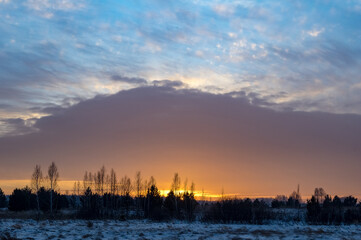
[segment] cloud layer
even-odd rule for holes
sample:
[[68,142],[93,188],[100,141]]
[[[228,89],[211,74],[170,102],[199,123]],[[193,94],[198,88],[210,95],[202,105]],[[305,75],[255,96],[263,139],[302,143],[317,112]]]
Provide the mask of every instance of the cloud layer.
[[254,93],[269,107],[307,111],[321,111],[335,113],[361,113],[361,66],[360,29],[357,24],[361,21],[360,1],[280,1],[182,1],[174,2],[144,1],[106,2],[57,0],[51,1],[28,0],[16,1],[0,1],[0,115],[2,134],[9,128],[6,119],[30,119],[44,116],[43,108],[68,106],[100,94],[111,94],[159,79],[179,80],[190,87],[213,93],[239,92]]

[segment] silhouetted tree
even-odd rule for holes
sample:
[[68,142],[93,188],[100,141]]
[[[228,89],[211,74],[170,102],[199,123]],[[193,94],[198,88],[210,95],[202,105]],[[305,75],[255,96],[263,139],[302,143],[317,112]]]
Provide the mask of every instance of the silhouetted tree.
[[333,200],[332,202],[333,210],[333,223],[338,224],[340,224],[342,221],[343,217],[342,202],[340,198],[336,195]]
[[103,207],[103,203],[100,195],[96,193],[97,194],[93,194],[91,189],[88,186],[88,188],[84,193],[84,195],[81,200],[82,202],[82,208],[80,212],[80,216],[87,219],[98,218],[100,218],[104,216]]
[[287,204],[285,204],[289,207],[295,208],[299,208],[300,206],[301,201],[301,197],[299,189],[299,185],[298,184],[297,191],[293,191],[291,195],[289,197],[287,201]]
[[267,210],[267,204],[263,201],[264,200],[260,201],[257,199],[253,202],[252,206],[253,210],[253,215],[254,215],[253,219],[253,223],[260,224],[262,224],[264,220],[268,219],[269,217],[269,213]]
[[322,203],[324,198],[326,195],[326,194],[325,190],[321,187],[319,188],[315,188],[314,192],[314,196],[315,196],[317,202]]
[[119,186],[120,190],[120,195],[123,196],[130,196],[130,195],[132,188],[131,179],[129,177],[125,176],[120,180]]
[[175,203],[174,198],[175,200],[174,192],[171,190],[167,195],[164,201],[164,206],[166,213],[166,214],[168,217],[169,218],[173,218],[175,216],[175,212],[176,208],[175,207]]
[[287,201],[287,204],[286,202],[287,207],[294,208],[299,208],[300,204],[299,200],[294,198],[295,197],[290,196]]
[[117,178],[116,173],[112,167],[110,175],[110,193],[113,195],[117,194],[118,190],[117,182]]
[[178,199],[180,194],[179,192],[181,181],[178,173],[175,173],[173,179],[171,187],[171,189],[174,193],[174,199],[176,211],[178,214]]
[[252,223],[261,224],[265,220],[270,218],[270,213],[269,213],[267,204],[263,201],[255,200],[252,204],[252,201],[248,198],[244,200],[234,199],[225,199],[221,201],[217,201],[216,203],[211,203],[205,213],[204,220],[207,221],[229,223],[237,223],[235,222],[244,223]]
[[134,187],[136,202],[136,212],[138,218],[140,215],[141,198],[142,192],[142,183],[141,172],[139,171],[137,171],[135,177],[134,183]]
[[121,204],[124,208],[126,217],[128,216],[129,209],[133,202],[131,196],[130,196],[132,189],[131,179],[129,177],[125,176],[120,180],[120,181],[119,185],[121,197]]
[[81,186],[80,181],[76,181],[74,182],[73,191],[73,195],[79,196],[81,192]]
[[[83,178],[83,194],[88,188],[91,189],[92,176],[90,176],[89,175],[87,171],[86,171]],[[91,175],[91,173],[89,174]]]
[[58,177],[59,179],[59,174],[57,168],[57,167],[54,162],[52,162],[48,169],[48,178],[50,185],[50,211],[52,215],[53,213],[53,193],[56,187],[57,187]]
[[41,186],[43,180],[43,176],[40,165],[36,165],[33,172],[31,180],[31,185],[32,189],[35,193],[36,194],[37,206],[38,214],[37,218],[39,219],[40,211],[39,194],[40,193],[38,193]]
[[7,207],[7,200],[5,195],[2,189],[0,187],[0,208],[4,208]]
[[319,222],[320,218],[321,208],[319,202],[315,196],[312,196],[311,200],[308,200],[307,203],[307,220],[312,223],[316,223]]
[[357,208],[353,207],[354,208],[349,208],[345,211],[344,216],[344,222],[348,224],[357,223],[359,221],[360,217],[360,212]]
[[353,196],[349,196],[345,198],[343,204],[345,207],[352,207],[356,206],[357,202],[357,198],[354,198]]
[[276,198],[272,200],[271,204],[272,208],[278,208],[286,206],[287,201],[287,197],[284,195],[278,195],[275,197]]
[[[51,191],[50,189],[46,189],[43,187],[41,187],[38,192],[40,207],[41,210],[45,212],[46,211],[51,211],[51,207],[54,209],[52,210],[57,210],[65,208],[67,208],[69,204],[67,197],[65,195],[61,195],[61,194],[55,191]],[[52,195],[52,203],[49,202],[50,195]]]
[[148,188],[149,188],[154,185],[155,187],[156,185],[156,181],[154,177],[152,176],[150,176],[148,183]]
[[36,198],[35,194],[32,194],[30,187],[26,187],[22,189],[15,189],[9,198],[9,207],[8,205],[9,210],[14,211],[24,211],[32,209],[36,209]]
[[328,224],[332,223],[332,213],[333,209],[332,204],[332,200],[330,196],[328,195],[326,195],[322,205],[321,214],[320,219],[321,217],[321,222],[324,224]]
[[148,218],[156,220],[161,220],[162,218],[162,213],[161,209],[163,202],[162,198],[158,189],[155,185],[153,185],[148,189],[146,199],[147,202],[145,212],[145,217]]
[[186,192],[183,193],[182,198],[182,203],[185,215],[185,218],[189,221],[193,221],[195,216],[194,217],[194,212],[197,205],[198,204],[194,197],[194,194],[195,193],[186,191]]
[[105,178],[106,174],[105,172],[105,168],[103,165],[102,168],[95,174],[94,175],[95,189],[98,194],[102,195],[104,194]]

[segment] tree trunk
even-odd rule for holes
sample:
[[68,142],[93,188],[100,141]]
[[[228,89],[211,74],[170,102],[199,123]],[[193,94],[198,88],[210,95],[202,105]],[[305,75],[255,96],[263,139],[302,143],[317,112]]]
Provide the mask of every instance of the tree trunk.
[[53,203],[53,198],[52,200],[53,194],[53,190],[51,185],[50,194],[50,212],[52,217],[53,213],[53,205],[52,207]]
[[37,219],[39,222],[40,212],[40,208],[39,199],[38,190],[36,195],[37,199],[37,211],[38,209],[37,213],[38,211],[37,215]]

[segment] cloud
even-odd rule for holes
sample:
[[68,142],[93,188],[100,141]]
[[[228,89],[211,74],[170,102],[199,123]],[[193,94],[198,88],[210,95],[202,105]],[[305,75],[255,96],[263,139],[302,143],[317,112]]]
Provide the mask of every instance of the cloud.
[[153,82],[152,80],[153,85],[157,87],[175,88],[180,87],[184,87],[187,85],[185,84],[181,81],[177,80],[176,81],[170,80],[154,80]]
[[17,119],[0,119],[0,137],[2,134],[2,136],[6,135],[7,137],[23,135],[29,134],[37,131],[37,129],[33,127],[37,119],[29,119],[25,120],[20,118],[15,118]]
[[[306,51],[302,48],[280,48],[274,46],[268,49],[271,51],[281,58],[281,59],[289,61],[289,66],[303,69],[308,66],[311,62],[324,64],[323,66],[329,64],[335,67],[342,69],[347,68],[352,68],[356,65],[360,63],[361,55],[361,49],[350,48],[349,46],[341,42],[330,40],[328,40],[321,43],[312,41],[304,43],[304,47],[308,49]],[[329,71],[333,71],[335,69],[328,69]],[[317,69],[321,70],[322,66]]]
[[25,4],[31,9],[38,11],[53,10],[57,10],[68,11],[77,10],[83,8],[85,5],[85,1],[81,0],[76,1],[68,0],[27,0]]
[[213,10],[218,14],[222,16],[226,16],[233,15],[234,13],[234,6],[225,4],[217,4],[213,6]]
[[145,79],[141,78],[131,78],[118,75],[114,75],[110,77],[113,81],[117,81],[131,84],[145,84],[148,82]]
[[325,29],[323,28],[319,29],[318,30],[316,29],[308,31],[307,34],[313,37],[317,37],[322,33],[323,33]]
[[[248,98],[241,93],[236,97],[221,94],[217,95],[198,91],[150,86],[120,92],[109,96],[99,96],[41,118],[32,126],[39,131],[25,135],[0,138],[0,176],[5,179],[29,176],[35,164],[47,165],[52,160],[58,164],[62,179],[79,179],[85,170],[93,171],[103,164],[116,169],[122,174],[130,174],[140,169],[145,175],[152,174],[162,183],[167,182],[175,171],[191,176],[201,186],[216,192],[224,184],[230,192],[244,191],[250,194],[256,191],[267,192],[264,185],[270,179],[279,187],[281,192],[288,191],[290,182],[301,184],[305,192],[313,190],[315,182],[326,181],[325,187],[341,193],[344,189],[335,186],[348,186],[348,190],[355,194],[361,194],[355,183],[360,181],[361,131],[361,117],[354,115],[341,115],[316,112],[312,113],[303,112],[275,111],[250,104]],[[10,120],[11,124],[24,125],[21,120]],[[248,188],[239,189],[239,182],[252,186]]]
[[[10,1],[0,9],[0,106],[8,106],[0,108],[0,118],[22,118],[26,115],[39,114],[44,109],[69,106],[62,103],[64,99],[87,99],[99,94],[110,94],[142,84],[163,85],[167,83],[151,83],[155,79],[179,80],[189,85],[176,88],[192,87],[202,91],[221,93],[245,91],[253,102],[272,108],[282,109],[287,108],[310,111],[326,111],[336,113],[361,113],[360,93],[349,87],[360,81],[361,50],[359,46],[360,38],[354,23],[359,22],[359,15],[352,9],[358,5],[354,2],[340,3],[320,2],[320,8],[310,11],[314,7],[309,2],[235,1],[194,1],[166,4],[158,2],[139,2],[135,5],[120,1],[116,2],[106,1],[101,5],[91,1],[45,0],[30,0],[18,5],[16,1]],[[279,96],[278,92],[287,92],[287,96]],[[318,35],[312,38],[307,32]]]
[[65,12],[76,11],[83,9],[85,6],[85,1],[83,0],[74,1],[68,0],[27,0],[24,4],[27,8],[32,10],[36,12],[38,16],[39,16],[46,19],[52,19],[57,11],[61,11]]

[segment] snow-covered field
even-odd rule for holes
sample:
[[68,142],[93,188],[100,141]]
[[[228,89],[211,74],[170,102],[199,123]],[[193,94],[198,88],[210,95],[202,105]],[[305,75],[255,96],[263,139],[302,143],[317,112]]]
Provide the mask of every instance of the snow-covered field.
[[276,223],[264,225],[217,224],[193,223],[176,222],[174,223],[158,223],[136,220],[127,221],[101,220],[92,221],[78,220],[65,220],[45,221],[37,222],[32,220],[10,219],[0,220],[0,239],[15,239],[119,239],[361,239],[361,225],[337,226],[312,226],[304,224],[294,224]]

